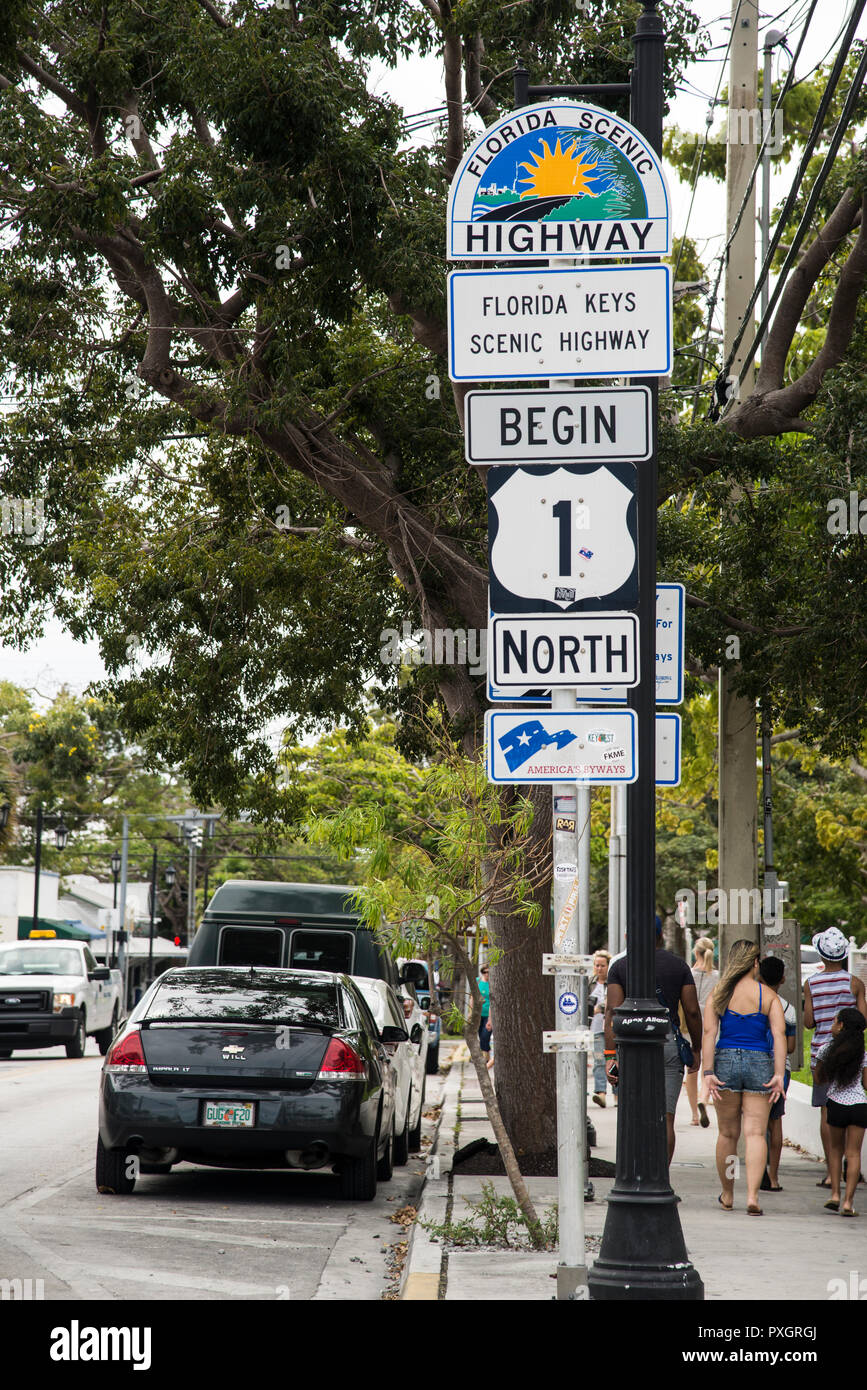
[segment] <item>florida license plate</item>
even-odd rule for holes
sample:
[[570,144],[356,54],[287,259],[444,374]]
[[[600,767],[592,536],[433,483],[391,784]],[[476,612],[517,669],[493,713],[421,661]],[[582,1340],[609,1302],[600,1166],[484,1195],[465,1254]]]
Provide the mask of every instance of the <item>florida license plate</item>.
[[203,1125],[213,1127],[253,1127],[255,1123],[255,1102],[204,1102]]

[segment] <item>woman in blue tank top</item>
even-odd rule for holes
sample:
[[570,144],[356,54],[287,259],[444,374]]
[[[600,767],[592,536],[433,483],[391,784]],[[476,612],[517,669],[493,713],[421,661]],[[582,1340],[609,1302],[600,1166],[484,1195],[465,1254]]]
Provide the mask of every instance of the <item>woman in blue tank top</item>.
[[725,1211],[733,1208],[737,1145],[743,1128],[746,1152],[747,1214],[762,1215],[758,1194],[767,1158],[766,1134],[770,1104],[783,1092],[786,1048],[784,1014],[777,993],[758,982],[759,947],[752,941],[740,940],[733,945],[719,981],[705,1008],[703,1024],[703,1076],[715,1103],[719,1129],[716,1157],[722,1192],[718,1200]]

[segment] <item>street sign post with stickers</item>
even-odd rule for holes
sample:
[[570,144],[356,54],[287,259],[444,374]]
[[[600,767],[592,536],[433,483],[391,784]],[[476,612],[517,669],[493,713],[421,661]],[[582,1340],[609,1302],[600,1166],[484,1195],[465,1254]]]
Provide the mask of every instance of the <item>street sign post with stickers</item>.
[[[551,697],[549,711],[489,710],[486,719],[486,762],[491,782],[516,785],[552,783],[554,954],[545,970],[556,975],[557,1021],[542,1045],[556,1053],[560,1214],[559,1298],[588,1297],[581,1191],[593,1194],[586,1175],[587,1002],[591,785],[626,784],[630,806],[629,849],[630,956],[636,967],[624,1051],[643,1020],[643,1038],[656,1038],[659,1010],[653,1001],[654,829],[655,771],[673,785],[680,773],[676,715],[660,741],[663,767],[657,769],[654,723],[657,381],[672,370],[671,272],[659,260],[671,251],[670,201],[660,160],[662,28],[653,0],[643,0],[632,83],[608,89],[619,97],[630,91],[635,119],[629,122],[584,100],[584,88],[531,88],[523,66],[515,72],[517,109],[488,127],[468,148],[453,178],[448,202],[447,255],[465,266],[451,272],[448,284],[449,375],[454,382],[561,382],[552,389],[472,390],[466,401],[467,461],[488,467],[490,608],[489,677],[513,701],[540,687]],[[677,1283],[695,1298],[702,1287],[688,1263],[670,1188],[662,1178],[653,1188],[677,1230],[641,1287]],[[624,1093],[641,1094],[656,1144],[662,1045],[624,1065]],[[576,691],[597,686],[627,691],[628,708],[577,709]],[[597,1297],[629,1297],[633,1284],[603,1261]],[[574,390],[567,382],[640,377],[625,385]],[[667,1279],[668,1246],[678,1256]],[[630,1251],[631,1265],[647,1257]]]

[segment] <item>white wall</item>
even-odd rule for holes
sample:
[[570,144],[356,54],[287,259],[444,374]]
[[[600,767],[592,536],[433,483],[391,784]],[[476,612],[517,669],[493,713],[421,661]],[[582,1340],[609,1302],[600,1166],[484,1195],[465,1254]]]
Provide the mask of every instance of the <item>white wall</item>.
[[[34,871],[33,867],[3,866],[0,870],[0,940],[16,940],[18,935],[18,916],[31,916],[33,911]],[[58,897],[59,873],[43,870],[40,873],[39,917],[58,917]]]

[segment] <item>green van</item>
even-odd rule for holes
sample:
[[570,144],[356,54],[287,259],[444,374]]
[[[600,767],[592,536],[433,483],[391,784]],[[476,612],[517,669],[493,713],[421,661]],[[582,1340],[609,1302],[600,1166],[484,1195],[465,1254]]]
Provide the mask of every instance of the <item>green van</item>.
[[371,931],[360,924],[358,911],[353,904],[354,887],[350,885],[312,884],[242,880],[229,880],[222,884],[209,903],[189,951],[188,966],[251,965],[325,971],[381,979],[397,989],[400,983],[413,979],[411,974],[399,973],[388,951],[377,943]]

